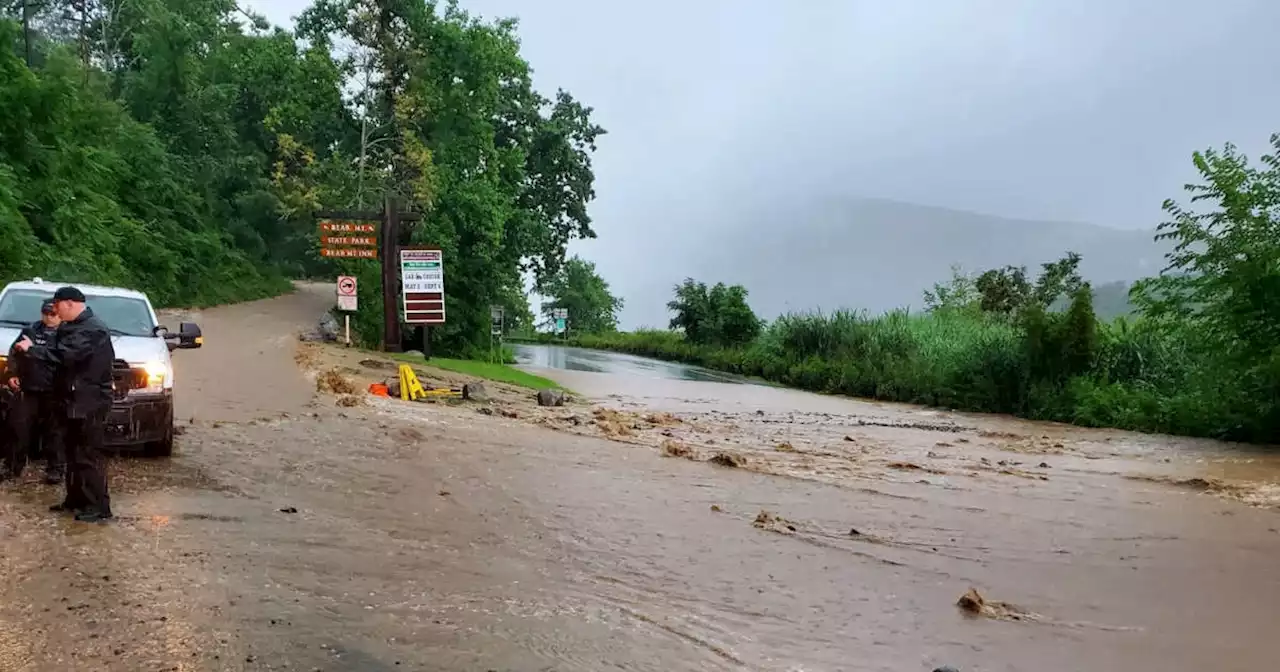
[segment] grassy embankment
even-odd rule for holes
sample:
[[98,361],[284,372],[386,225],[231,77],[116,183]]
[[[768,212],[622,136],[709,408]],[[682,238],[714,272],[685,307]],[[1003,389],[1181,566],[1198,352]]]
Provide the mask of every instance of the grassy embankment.
[[560,385],[551,380],[515,368],[507,364],[474,360],[454,359],[433,357],[429,360],[425,360],[419,355],[396,353],[391,356],[395,359],[416,365],[432,367],[472,377],[510,384],[535,390],[546,389],[562,389]]
[[813,391],[971,411],[1002,413],[1087,426],[1120,428],[1148,432],[1265,441],[1268,433],[1267,409],[1207,367],[1196,367],[1189,338],[1151,329],[1140,320],[1099,323],[1082,371],[1054,376],[1053,361],[1046,367],[1043,347],[1022,326],[983,315],[963,312],[913,315],[896,313],[875,317],[841,312],[784,316],[768,326],[757,340],[744,347],[703,346],[688,342],[680,333],[658,330],[576,336],[567,341],[549,336],[529,340],[608,350],[697,365]]

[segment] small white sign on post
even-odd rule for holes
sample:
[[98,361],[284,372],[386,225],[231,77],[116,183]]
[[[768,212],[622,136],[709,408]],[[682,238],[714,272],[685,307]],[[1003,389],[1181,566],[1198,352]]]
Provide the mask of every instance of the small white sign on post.
[[344,312],[345,342],[348,347],[352,344],[350,329],[350,313],[356,311],[358,307],[357,277],[351,276],[338,276],[336,286],[337,306],[339,310]]
[[337,306],[340,311],[357,311],[358,307],[358,303],[357,278],[353,276],[339,276],[337,280]]

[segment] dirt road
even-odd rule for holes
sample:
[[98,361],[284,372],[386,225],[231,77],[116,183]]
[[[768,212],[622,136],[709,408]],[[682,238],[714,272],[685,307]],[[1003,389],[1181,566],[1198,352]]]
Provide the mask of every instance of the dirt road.
[[[1274,627],[1280,620],[1280,518],[1261,489],[1234,489],[1224,480],[1187,480],[1207,470],[1262,469],[1266,458],[1215,460],[1213,447],[1062,428],[809,397],[735,398],[721,386],[691,383],[675,395],[639,383],[594,413],[589,405],[544,412],[502,400],[489,410],[373,399],[350,409],[315,391],[314,363],[297,364],[297,335],[332,299],[322,287],[289,296],[200,313],[208,346],[175,356],[184,432],[173,460],[116,462],[112,476],[119,521],[109,526],[81,526],[44,512],[57,493],[33,484],[0,489],[0,670],[930,670],[945,663],[963,670],[1257,670],[1274,663]],[[970,587],[1014,605],[967,617],[954,603]],[[607,396],[601,380],[582,377],[565,382],[585,393]]]

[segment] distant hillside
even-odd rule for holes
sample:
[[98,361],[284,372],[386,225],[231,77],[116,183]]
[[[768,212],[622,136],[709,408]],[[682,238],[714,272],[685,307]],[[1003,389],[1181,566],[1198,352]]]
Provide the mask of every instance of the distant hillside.
[[1030,272],[1070,250],[1082,254],[1081,273],[1098,288],[1110,282],[1127,282],[1156,273],[1163,265],[1163,251],[1153,240],[1153,231],[1113,229],[1089,224],[1021,220],[880,200],[862,200],[817,206],[800,204],[783,213],[762,213],[751,222],[742,222],[740,230],[752,233],[704,251],[697,278],[743,284],[749,289],[751,306],[767,319],[791,310],[853,308],[878,312],[904,306],[922,309],[921,291],[948,277],[953,263],[971,272],[1010,264],[1027,266]]
[[1093,292],[1095,313],[1102,319],[1107,320],[1122,316],[1130,316],[1133,312],[1133,306],[1129,301],[1128,293],[1132,283],[1116,282],[1094,285]]

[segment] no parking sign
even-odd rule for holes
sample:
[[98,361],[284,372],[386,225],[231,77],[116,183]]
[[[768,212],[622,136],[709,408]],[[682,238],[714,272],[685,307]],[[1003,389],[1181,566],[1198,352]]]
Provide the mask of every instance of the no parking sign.
[[358,308],[357,287],[357,278],[353,276],[339,276],[337,280],[337,306],[340,311],[356,311]]

